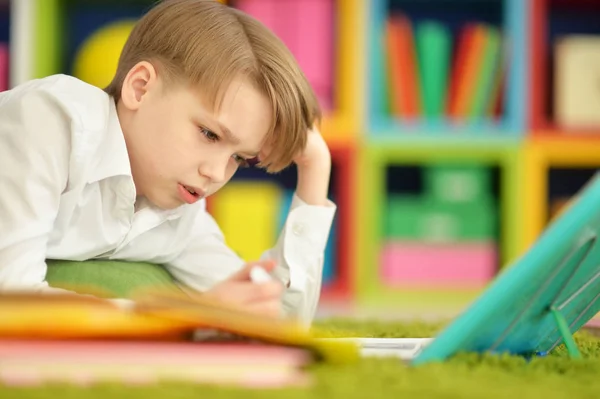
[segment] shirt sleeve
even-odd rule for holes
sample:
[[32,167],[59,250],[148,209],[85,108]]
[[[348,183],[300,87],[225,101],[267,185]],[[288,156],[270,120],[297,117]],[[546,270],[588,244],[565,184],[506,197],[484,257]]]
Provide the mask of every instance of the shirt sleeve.
[[19,289],[35,290],[47,290],[48,286],[45,280],[47,267],[45,262],[47,245],[58,211],[61,194],[67,185],[70,148],[69,121],[57,100],[43,89],[34,89],[27,92],[9,92],[0,98],[0,279],[0,289],[5,290]]
[[[273,275],[287,287],[282,298],[285,314],[309,325],[313,320],[320,296],[325,249],[336,209],[335,204],[330,201],[324,206],[310,205],[302,201],[298,196],[294,195],[286,221],[274,247],[263,253],[261,259],[274,259],[277,265]],[[246,263],[233,250],[226,245],[223,234],[214,220],[205,210],[198,214],[196,226],[199,230],[185,250],[175,259],[166,265],[173,276],[185,285],[197,291],[205,291],[241,268]]]

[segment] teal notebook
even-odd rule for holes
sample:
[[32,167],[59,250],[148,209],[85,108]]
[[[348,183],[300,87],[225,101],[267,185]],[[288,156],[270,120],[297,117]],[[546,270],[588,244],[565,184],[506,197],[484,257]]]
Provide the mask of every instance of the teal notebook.
[[549,225],[529,250],[496,278],[479,298],[415,356],[410,363],[414,365],[443,360],[460,352],[502,352],[527,356],[544,355],[564,342],[572,358],[581,357],[572,335],[600,311],[600,245],[597,240],[600,229],[600,174],[596,174],[575,197],[567,209]]

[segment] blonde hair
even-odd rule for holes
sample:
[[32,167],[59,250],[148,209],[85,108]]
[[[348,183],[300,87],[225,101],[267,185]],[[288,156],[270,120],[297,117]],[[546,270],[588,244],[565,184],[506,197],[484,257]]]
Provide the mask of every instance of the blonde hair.
[[167,81],[187,84],[198,87],[215,108],[219,106],[224,92],[232,80],[241,74],[252,81],[257,89],[269,99],[274,117],[267,138],[272,148],[268,159],[261,159],[259,166],[266,168],[268,172],[277,172],[288,166],[294,157],[306,145],[307,131],[322,118],[315,94],[292,54],[279,38],[259,21],[235,8],[229,7],[215,0],[164,0],[159,2],[140,19],[132,31],[122,51],[116,73],[106,92],[119,101],[124,79],[131,68],[141,61],[150,61]]

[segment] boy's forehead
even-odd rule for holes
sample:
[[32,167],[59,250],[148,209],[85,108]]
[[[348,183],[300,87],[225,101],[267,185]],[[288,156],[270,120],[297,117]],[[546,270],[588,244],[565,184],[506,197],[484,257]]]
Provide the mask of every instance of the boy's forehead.
[[231,144],[249,146],[248,153],[258,153],[270,144],[271,138],[272,113],[269,106],[259,108],[259,101],[253,96],[243,98],[230,97],[225,101],[225,97],[212,99],[202,93],[200,89],[193,89],[192,92],[197,101],[196,105],[198,114],[203,116],[207,123],[220,134]]

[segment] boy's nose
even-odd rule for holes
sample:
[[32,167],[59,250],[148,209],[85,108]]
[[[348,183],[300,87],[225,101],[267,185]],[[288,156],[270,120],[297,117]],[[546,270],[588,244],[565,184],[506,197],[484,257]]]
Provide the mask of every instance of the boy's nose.
[[212,183],[223,183],[225,179],[226,171],[227,166],[229,161],[229,157],[224,161],[221,159],[213,159],[202,162],[199,166],[198,171],[200,175],[205,177],[209,179]]

